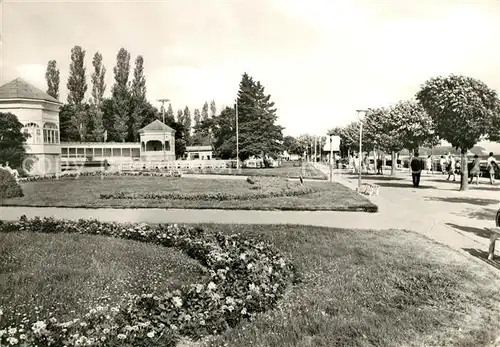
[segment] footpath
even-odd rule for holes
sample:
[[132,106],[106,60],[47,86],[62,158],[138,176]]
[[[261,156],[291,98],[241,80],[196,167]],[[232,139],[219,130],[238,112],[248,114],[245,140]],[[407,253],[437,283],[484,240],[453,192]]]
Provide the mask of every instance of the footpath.
[[[423,175],[420,189],[414,189],[411,184],[410,172],[399,172],[396,177],[372,175],[363,175],[363,181],[380,185],[380,196],[366,196],[379,207],[379,213],[316,211],[267,211],[155,209],[92,209],[5,207],[0,207],[0,220],[16,220],[23,215],[30,217],[53,217],[69,219],[92,218],[104,221],[166,223],[281,224],[294,224],[353,229],[370,229],[374,230],[403,229],[416,231],[438,242],[459,250],[465,250],[469,253],[485,252],[488,248],[489,234],[484,231],[484,227],[493,227],[495,214],[500,202],[500,186],[490,186],[485,179],[478,187],[471,185],[469,192],[458,192],[459,182],[447,182],[443,175]],[[354,189],[357,185],[357,177],[352,173],[335,170],[333,177],[333,181]],[[329,171],[328,166],[318,165],[318,169],[328,175]]]
[[[362,182],[376,184],[380,187],[378,196],[365,196],[379,207],[379,211],[376,217],[366,214],[349,222],[349,228],[372,229],[389,228],[413,230],[422,234],[438,242],[460,250],[469,250],[487,251],[489,242],[489,235],[483,228],[495,226],[494,218],[500,203],[500,186],[491,186],[487,179],[482,180],[478,186],[470,184],[470,190],[466,192],[458,191],[460,183],[447,181],[445,176],[440,174],[423,174],[419,189],[413,188],[409,171],[398,172],[395,177],[390,177],[390,172],[386,172],[383,176],[362,174]],[[332,180],[355,190],[358,184],[358,176],[346,170],[335,170]],[[318,164],[318,169],[328,176],[329,172],[328,166]]]

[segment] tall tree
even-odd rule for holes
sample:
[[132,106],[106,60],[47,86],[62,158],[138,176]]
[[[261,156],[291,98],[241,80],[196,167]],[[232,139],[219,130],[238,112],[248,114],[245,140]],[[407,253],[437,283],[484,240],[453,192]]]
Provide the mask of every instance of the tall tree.
[[57,64],[55,60],[50,60],[48,63],[46,72],[45,76],[47,83],[47,94],[55,98],[55,99],[59,99],[59,92],[60,76],[60,72],[58,68],[57,69]]
[[191,113],[187,105],[184,109],[183,116],[182,120],[183,120],[182,124],[184,128],[185,135],[184,136],[187,145],[191,145],[191,126],[192,122]]
[[201,113],[201,120],[204,121],[208,119],[209,117],[208,110],[209,112],[209,107],[208,102],[205,102],[202,108]]
[[500,101],[496,92],[481,81],[470,77],[458,75],[432,78],[423,84],[416,97],[435,123],[437,135],[450,143],[461,152],[461,161],[462,173],[460,190],[464,191],[468,189],[467,151],[471,148],[485,136],[491,133],[499,114]]
[[200,111],[199,109],[195,109],[193,113],[193,120],[194,122],[193,126],[198,126],[201,121],[201,116]]
[[69,104],[80,105],[84,99],[87,90],[86,73],[86,69],[84,63],[85,56],[86,52],[79,46],[74,46],[71,50],[71,59],[69,75],[67,86],[69,92],[67,100]]
[[239,152],[240,160],[245,160],[252,156],[261,156],[266,161],[267,157],[276,157],[282,153],[283,148],[281,144],[283,137],[282,133],[283,127],[276,124],[277,118],[274,103],[270,101],[270,95],[266,94],[263,85],[259,82],[255,82],[248,74],[244,73],[241,80],[238,95],[239,147]]
[[91,102],[91,117],[92,127],[92,135],[95,141],[103,141],[104,135],[103,113],[101,108],[105,90],[106,90],[105,78],[106,70],[102,63],[102,54],[97,51],[94,55],[92,63],[94,69],[91,78],[92,83]]
[[166,114],[166,120],[170,120],[171,122],[175,122],[175,116],[173,110],[172,105],[169,103]]
[[179,109],[177,113],[177,115],[176,122],[179,123],[183,124],[184,122],[184,114],[182,109]]
[[[364,127],[363,144],[368,149],[376,149],[381,150],[386,153],[390,153],[392,158],[391,175],[396,175],[396,154],[400,151],[405,148],[405,143],[408,143],[409,139],[414,137],[414,133],[409,135],[403,131],[402,127],[405,120],[413,120],[406,116],[404,108],[400,107],[393,107],[387,108],[369,109],[363,122]],[[414,122],[411,122],[412,127]]]
[[86,52],[79,46],[74,46],[71,50],[71,59],[69,75],[67,86],[69,92],[67,99],[68,103],[75,106],[75,112],[71,122],[72,126],[79,135],[79,140],[84,142],[87,132],[88,114],[86,113],[82,104],[87,90],[86,74],[86,70],[84,62]]
[[210,109],[211,113],[210,115],[211,117],[215,117],[216,115],[216,107],[215,100],[212,100],[210,104]]
[[23,125],[13,113],[4,113],[0,112],[0,164],[5,164],[9,161],[9,166],[19,169],[22,165],[23,161],[26,156],[26,151],[24,145],[25,141],[29,138],[28,134],[22,132]]
[[135,61],[134,76],[131,88],[131,113],[129,119],[129,141],[138,141],[139,137],[139,131],[143,122],[144,114],[143,114],[147,107],[146,102],[146,80],[144,74],[144,59],[140,54]]
[[290,136],[285,136],[283,140],[283,146],[286,151],[290,154],[301,155],[303,154],[303,148],[299,142],[296,137]]
[[112,96],[114,112],[114,126],[120,141],[125,141],[128,133],[128,129],[131,95],[128,85],[130,70],[130,53],[122,47],[117,54],[117,61],[116,65],[113,69],[115,82],[112,88]]

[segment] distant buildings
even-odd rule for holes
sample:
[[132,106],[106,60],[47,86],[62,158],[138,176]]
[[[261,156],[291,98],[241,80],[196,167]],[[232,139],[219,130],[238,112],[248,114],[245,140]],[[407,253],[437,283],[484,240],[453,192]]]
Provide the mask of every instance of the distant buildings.
[[[60,132],[59,111],[62,103],[22,79],[18,78],[0,86],[0,112],[9,112],[15,115],[24,126],[23,131],[30,135],[26,143],[26,149],[28,156],[25,168],[29,174],[38,175],[57,173],[61,171],[61,161],[107,160],[111,162],[121,162],[134,160],[149,161],[175,161],[175,131],[157,119],[139,131],[140,143],[94,142],[74,142],[60,143]],[[201,151],[202,155],[212,157],[211,152]]]

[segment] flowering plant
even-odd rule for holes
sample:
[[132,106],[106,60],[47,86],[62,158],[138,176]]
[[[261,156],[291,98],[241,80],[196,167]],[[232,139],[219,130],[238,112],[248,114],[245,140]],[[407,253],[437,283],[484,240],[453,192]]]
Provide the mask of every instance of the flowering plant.
[[206,282],[181,287],[178,291],[132,295],[119,306],[106,305],[90,308],[85,316],[61,322],[54,317],[33,321],[27,316],[19,323],[0,309],[0,344],[24,346],[174,346],[180,336],[196,338],[218,333],[236,324],[242,319],[251,318],[256,314],[274,306],[289,284],[299,281],[299,276],[292,263],[267,242],[245,238],[238,234],[228,236],[217,232],[207,232],[202,229],[178,225],[123,224],[84,220],[73,221],[50,218],[26,219],[23,215],[18,222],[0,222],[0,232],[76,233],[114,237],[150,243],[179,249],[205,266],[209,273]]
[[119,191],[111,193],[100,193],[100,199],[164,199],[217,201],[238,200],[249,200],[287,196],[298,196],[312,193],[318,190],[312,186],[308,186],[282,178],[269,177],[255,178],[247,180],[248,184],[248,190],[244,192],[238,193],[220,191],[218,192],[202,192],[188,193],[167,191],[151,192],[141,192]]

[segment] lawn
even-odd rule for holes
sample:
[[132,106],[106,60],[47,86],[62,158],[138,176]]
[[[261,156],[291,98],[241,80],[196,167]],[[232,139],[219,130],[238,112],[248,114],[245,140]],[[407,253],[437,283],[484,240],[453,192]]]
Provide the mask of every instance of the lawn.
[[198,170],[194,170],[193,173],[204,174],[238,175],[241,176],[270,176],[292,178],[297,178],[301,177],[309,179],[325,180],[328,178],[323,173],[308,163],[304,163],[301,167],[299,163],[290,161],[288,162],[284,162],[282,166],[269,168],[241,168],[239,173],[236,169],[224,169],[215,171],[213,170],[206,170],[203,172]]
[[345,230],[300,226],[238,225],[205,225],[205,229],[217,229],[231,234],[237,232],[273,242],[281,252],[289,256],[304,276],[304,282],[292,288],[278,304],[278,308],[258,316],[255,321],[245,323],[206,342],[206,346],[256,346],[322,346],[326,347],[347,346],[451,346],[455,347],[486,346],[499,332],[499,280],[484,267],[472,262],[463,255],[414,233],[396,230],[383,231]]
[[79,207],[98,208],[102,207],[125,208],[176,208],[199,209],[230,209],[253,210],[325,210],[348,211],[362,211],[377,212],[377,207],[364,197],[349,189],[339,184],[320,181],[308,181],[303,184],[316,190],[312,193],[296,196],[283,196],[244,200],[228,200],[224,201],[210,200],[145,199],[101,199],[100,194],[111,194],[121,191],[141,193],[169,192],[196,193],[206,192],[210,193],[227,192],[238,194],[248,192],[251,186],[243,179],[203,179],[197,178],[109,176],[101,180],[99,177],[83,176],[78,179],[68,178],[57,180],[45,180],[21,184],[25,197],[7,199],[2,202],[3,205],[18,206],[36,206]]
[[140,294],[144,292],[161,292],[167,289],[174,290],[185,284],[193,283],[204,276],[204,268],[198,263],[175,249],[107,237],[72,234],[56,234],[0,233],[0,307],[4,308],[4,315],[15,315],[19,313],[21,318],[26,313],[43,317],[49,312],[58,317],[73,317],[87,313],[90,308],[109,303],[113,305],[119,304],[128,294]]
[[[259,240],[270,241],[295,264],[303,281],[290,287],[274,309],[256,315],[252,321],[243,321],[220,335],[205,339],[197,346],[323,346],[327,347],[386,346],[430,346],[451,347],[486,346],[499,332],[499,278],[488,271],[487,267],[472,262],[463,255],[412,232],[396,230],[378,231],[337,229],[288,225],[211,225],[200,225],[207,231],[216,230],[229,235],[236,233]],[[85,303],[94,302],[99,296],[110,296],[112,304],[128,291],[140,290],[145,285],[159,293],[182,283],[189,284],[204,275],[197,264],[170,249],[103,237],[66,234],[50,235],[16,233],[0,235],[1,272],[0,302],[22,312],[28,305],[49,307],[65,301],[67,309],[81,310],[79,298]]]

